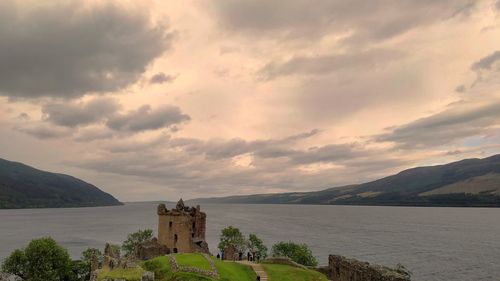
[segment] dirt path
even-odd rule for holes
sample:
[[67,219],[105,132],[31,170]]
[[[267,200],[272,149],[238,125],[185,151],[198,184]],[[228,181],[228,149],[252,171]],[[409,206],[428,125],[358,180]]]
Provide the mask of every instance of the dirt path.
[[261,264],[253,263],[255,262],[245,261],[238,261],[239,263],[250,266],[258,276],[260,276],[261,279],[259,280],[264,281],[269,281],[268,276]]

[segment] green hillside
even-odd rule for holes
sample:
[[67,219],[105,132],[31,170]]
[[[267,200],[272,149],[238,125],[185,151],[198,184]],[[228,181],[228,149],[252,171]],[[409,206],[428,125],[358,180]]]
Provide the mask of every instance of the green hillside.
[[[104,269],[99,272],[98,280],[104,280],[108,278],[122,279],[128,281],[139,281],[142,275],[145,270],[150,271],[155,273],[155,281],[255,281],[257,276],[250,266],[230,261],[222,261],[212,258],[217,270],[219,278],[212,278],[202,274],[183,271],[182,266],[189,267],[193,267],[205,270],[210,267],[207,260],[201,254],[178,254],[173,256],[181,269],[174,270],[169,260],[166,256],[158,257],[143,263],[140,268],[126,269],[118,269],[112,270]],[[313,270],[298,268],[289,265],[273,264],[263,264],[264,268],[269,275],[269,281],[327,281],[326,277],[320,273]]]
[[482,159],[468,159],[443,165],[413,168],[385,178],[362,184],[331,188],[315,192],[304,192],[273,194],[261,194],[255,195],[197,199],[192,201],[203,203],[293,204],[322,204],[345,205],[386,205],[409,206],[465,206],[500,207],[500,155],[496,155]]
[[69,207],[103,206],[116,205],[122,204],[111,195],[102,191],[95,186],[68,175],[47,172],[16,162],[0,159],[0,209],[5,208],[46,208]]

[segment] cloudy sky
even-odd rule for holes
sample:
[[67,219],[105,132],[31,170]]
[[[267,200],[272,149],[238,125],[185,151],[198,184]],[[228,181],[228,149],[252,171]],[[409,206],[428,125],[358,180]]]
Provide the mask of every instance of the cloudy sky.
[[124,201],[156,200],[273,192],[314,190],[375,179],[413,166],[440,164],[465,158],[489,156],[500,152],[500,1],[496,0],[350,0],[292,0],[76,1],[2,0],[0,4],[0,157],[25,163],[46,170],[71,174],[94,184]]

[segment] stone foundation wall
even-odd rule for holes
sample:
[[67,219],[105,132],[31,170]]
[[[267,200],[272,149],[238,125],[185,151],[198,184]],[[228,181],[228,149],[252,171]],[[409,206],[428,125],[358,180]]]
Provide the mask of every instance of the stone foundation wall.
[[368,281],[366,280],[375,281],[408,281],[409,278],[387,268],[382,266],[372,265],[366,262],[362,262],[354,259],[349,259],[345,257],[333,255],[329,255],[329,265],[318,269],[318,271],[323,272],[331,281]]

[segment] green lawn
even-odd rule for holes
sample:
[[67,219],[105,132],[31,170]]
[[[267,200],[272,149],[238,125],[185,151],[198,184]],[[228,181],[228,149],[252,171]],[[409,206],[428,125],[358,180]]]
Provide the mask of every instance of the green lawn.
[[192,273],[182,272],[177,272],[179,273],[175,273],[172,280],[179,281],[219,281],[208,277],[203,276]]
[[[217,260],[213,258],[221,279],[215,279],[191,273],[183,272],[173,272],[169,261],[167,257],[163,256],[142,263],[143,269],[116,269],[111,271],[107,270],[102,270],[99,275],[100,281],[106,278],[121,278],[130,281],[139,281],[144,270],[155,272],[156,281],[256,281],[256,274],[250,267],[234,262]],[[326,277],[320,273],[313,270],[298,268],[292,266],[277,264],[262,264],[269,276],[271,281],[327,281]],[[178,254],[174,256],[179,266],[189,266],[203,269],[210,270],[210,265],[205,257],[199,254]]]
[[102,269],[100,273],[99,274],[98,279],[99,281],[103,280],[107,278],[116,279],[120,278],[129,281],[140,281],[143,273],[145,271],[141,268],[136,268],[132,269],[114,269],[110,271],[109,269]]
[[205,257],[203,255],[199,254],[177,254],[174,256],[179,266],[187,266],[194,267],[206,270],[211,271],[211,268],[209,263]]
[[227,262],[216,260],[215,263],[220,276],[221,280],[226,281],[256,281],[256,275],[254,271],[250,267],[240,264],[233,262]]
[[298,268],[286,265],[276,264],[262,264],[269,277],[270,281],[327,281],[328,279],[322,274],[313,270]]
[[165,256],[161,256],[148,261],[144,262],[142,266],[145,270],[154,272],[155,274],[155,279],[159,281],[168,281],[172,278],[173,274],[168,258]]

